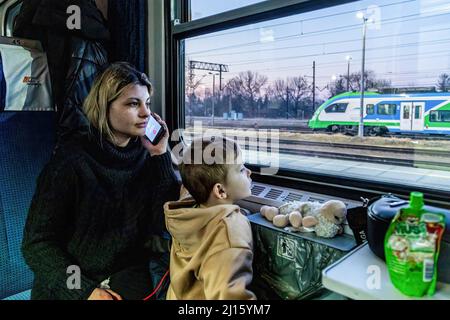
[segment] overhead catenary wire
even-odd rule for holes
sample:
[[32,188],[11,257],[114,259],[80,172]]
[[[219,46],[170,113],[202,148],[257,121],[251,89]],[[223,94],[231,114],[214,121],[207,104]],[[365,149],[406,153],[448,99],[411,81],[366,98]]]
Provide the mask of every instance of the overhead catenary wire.
[[[431,53],[426,52],[419,55],[415,53],[414,54],[396,55],[393,57],[388,59],[384,58],[374,58],[366,60],[368,64],[370,63],[371,65],[381,63],[394,63],[397,61],[393,59],[397,59],[402,58],[402,61],[413,59],[417,59],[420,57],[421,60],[426,59],[431,59],[439,57],[450,57],[450,52],[447,50],[442,50],[440,51],[435,51]],[[305,69],[309,70],[311,66],[310,64],[306,65],[295,65],[285,66],[274,68],[258,69],[259,72],[266,72],[264,73],[272,72],[276,72],[286,70],[290,70]],[[320,63],[319,66],[323,67],[341,65],[347,65],[347,62],[342,63],[341,61],[329,61],[331,62]],[[246,69],[242,69],[241,71],[237,71],[231,72],[227,75],[238,74]],[[355,58],[354,62],[358,63],[360,60]],[[443,54],[437,54],[439,53],[445,53]]]
[[[444,38],[446,39],[432,40],[399,44],[394,47],[392,46],[386,46],[367,48],[366,51],[373,51],[378,50],[403,48],[420,44],[421,46],[426,45],[430,45],[441,44],[441,42],[450,42],[450,38]],[[327,55],[346,54],[351,53],[360,52],[360,49],[353,49],[355,50],[334,51],[323,53],[315,53],[304,55],[299,55],[283,57],[277,57],[277,60],[288,60],[301,58],[312,57],[318,57]],[[236,66],[250,64],[254,64],[263,63],[267,62],[267,59],[260,59],[256,60],[250,60],[244,61],[237,63],[229,63],[230,66]]]
[[[305,32],[301,36],[298,34],[279,37],[270,42],[264,43],[258,41],[192,52],[187,51],[186,55],[190,57],[218,57],[242,54],[279,52],[309,47],[322,47],[361,41],[358,39],[345,39],[325,43],[319,42],[258,50],[250,50],[242,51],[242,47],[253,45],[273,44],[282,40],[302,39],[308,37],[360,28],[361,24],[346,25]],[[407,59],[423,59],[443,57],[447,54],[435,55],[444,51],[423,52],[422,47],[446,44],[450,42],[450,38],[403,43],[369,48],[366,51],[385,50],[390,50],[381,54],[385,57],[368,58],[368,63],[379,64],[384,62],[392,64],[399,64],[401,56]],[[284,66],[269,68],[257,68],[256,64],[271,63],[274,59],[270,56],[266,58],[238,61],[234,63],[226,61],[236,71],[230,72],[229,77],[244,71],[242,67],[253,65],[257,72],[261,74],[276,72],[287,69],[290,71],[297,70],[298,76],[307,68],[310,73],[311,64]],[[312,58],[316,60],[327,60],[322,63],[318,62],[319,66],[334,66],[347,64],[347,62],[339,61],[333,62],[325,58],[340,54],[360,53],[360,48],[354,50],[336,51],[324,51],[309,54],[290,56],[276,56],[277,63],[287,60]],[[439,8],[436,10],[432,10],[380,20],[384,25],[397,24],[413,20],[436,18],[450,15],[449,11]],[[377,76],[398,77],[394,80],[407,81],[407,77],[419,77],[423,80],[436,77],[430,70],[422,70],[418,71],[377,73]],[[368,40],[406,37],[412,35],[428,35],[433,33],[449,31],[450,28],[427,29],[429,30],[410,31],[394,34],[387,34],[369,37]],[[266,28],[312,20],[324,19],[328,17],[343,15],[360,10],[352,10],[337,13],[293,21],[261,27]],[[405,48],[417,45],[417,53],[402,55],[396,54],[398,48]],[[232,48],[241,48],[241,50],[228,52],[220,52],[216,54],[200,54],[207,52],[216,52],[220,50],[226,50]],[[222,33],[218,34],[212,34],[208,36],[202,36],[196,39],[204,39],[226,34]],[[413,0],[378,6],[381,7],[417,1]],[[317,79],[328,79],[329,76],[321,76]],[[418,24],[419,28],[425,28],[426,24]],[[447,72],[447,67],[437,71]],[[227,34],[236,34],[235,29]],[[249,31],[251,30],[239,30],[239,32]],[[406,27],[407,23],[401,26]],[[352,61],[357,62],[358,58]],[[392,55],[389,54],[392,49]]]
[[[264,52],[268,52],[284,50],[290,49],[307,48],[318,46],[330,45],[347,43],[352,42],[359,42],[361,41],[360,37],[355,39],[345,39],[336,41],[315,43],[298,45],[285,47],[274,48],[264,49]],[[380,36],[368,37],[366,41],[395,37],[400,37],[409,35],[420,34],[425,34],[433,32],[448,31],[450,30],[450,28],[442,28],[438,29],[428,30],[423,31],[409,32],[404,33],[392,34]],[[202,58],[209,57],[228,56],[233,55],[255,53],[260,53],[261,49],[257,50],[252,50],[242,51],[223,53],[212,54],[206,55],[201,55]],[[196,54],[188,53],[189,56],[196,56]]]
[[[280,39],[304,38],[313,36],[339,32],[343,31],[356,30],[360,28],[360,24],[351,24],[353,25],[341,26],[337,26],[333,28],[323,29],[301,34],[301,35],[297,33],[293,35],[282,37]],[[437,17],[441,16],[450,15],[447,11],[446,13],[440,13],[440,14],[421,16],[420,18],[421,13],[413,14],[412,15],[396,17],[380,21],[383,25],[395,23],[411,21],[412,20],[425,19],[433,17]],[[230,46],[225,46],[217,48],[191,52],[190,55],[196,55],[213,51],[222,50],[230,48],[241,47],[248,45],[261,44],[261,41],[255,41],[250,43],[243,43]],[[202,40],[207,39],[203,36],[194,40]],[[277,41],[275,40],[267,43],[273,43]],[[190,39],[187,41],[192,41],[195,39]],[[242,30],[247,32],[251,30]],[[415,18],[419,15],[418,19]]]
[[[264,26],[264,27],[268,28],[269,27],[276,27],[297,23],[307,21],[312,21],[321,19],[349,14],[355,13],[364,9],[361,8],[359,9],[358,9],[347,11],[331,14],[320,16],[318,17],[306,18],[299,20],[281,23]],[[201,39],[205,39],[209,38],[214,37],[238,33],[247,31],[249,30],[236,30],[238,31],[222,32],[205,36],[201,36],[196,38],[192,38],[191,40],[197,40],[201,38]],[[378,8],[388,7],[403,4],[414,2],[417,0],[404,0],[406,1],[402,1],[383,5],[379,5]]]

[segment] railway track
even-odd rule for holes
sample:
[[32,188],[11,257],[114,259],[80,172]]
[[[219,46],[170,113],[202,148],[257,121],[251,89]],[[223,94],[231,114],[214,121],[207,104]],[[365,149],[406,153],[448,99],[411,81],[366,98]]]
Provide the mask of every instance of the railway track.
[[353,144],[322,142],[309,141],[301,140],[293,140],[281,139],[279,143],[281,144],[294,145],[312,146],[319,147],[327,147],[341,149],[361,150],[365,150],[375,152],[381,152],[403,154],[408,154],[421,155],[441,157],[446,157],[450,158],[450,151],[444,150],[425,149],[397,147],[391,147],[379,146],[367,145]]
[[[267,126],[260,126],[256,127],[249,125],[241,125],[237,127],[229,126],[216,126],[212,127],[204,126],[204,128],[210,129],[225,130],[229,129],[233,130],[246,129],[250,129],[256,130],[260,129],[267,130],[273,129],[278,130],[281,132],[297,133],[304,134],[320,134],[333,135],[337,134],[332,132],[326,131],[314,131],[308,127],[289,127],[291,128],[280,126],[281,127]],[[442,135],[410,134],[406,134],[389,133],[377,137],[397,138],[402,139],[423,140],[427,140],[450,141],[450,135]]]
[[[444,150],[432,150],[411,148],[378,146],[355,144],[335,143],[286,139],[279,139],[278,150],[279,153],[285,154],[343,160],[367,162],[409,167],[443,168],[450,169],[450,151]],[[246,145],[245,150],[260,151],[254,146],[250,146]],[[265,151],[271,152],[270,143]],[[185,133],[192,139],[193,133]]]
[[[355,153],[351,154],[345,153],[341,153],[334,151],[329,151],[303,150],[288,148],[279,148],[279,152],[282,154],[287,154],[303,156],[315,157],[319,157],[331,159],[344,160],[378,163],[386,165],[392,165],[410,167],[437,168],[445,168],[450,171],[450,162],[436,161],[432,161],[416,159],[395,158],[382,156],[366,155],[359,154]],[[255,150],[255,148],[250,148],[252,150]],[[249,148],[245,148],[248,150]]]

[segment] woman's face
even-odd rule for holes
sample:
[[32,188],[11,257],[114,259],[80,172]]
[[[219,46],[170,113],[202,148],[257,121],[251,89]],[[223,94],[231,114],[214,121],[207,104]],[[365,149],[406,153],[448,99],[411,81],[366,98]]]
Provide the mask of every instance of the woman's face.
[[108,117],[113,132],[116,139],[115,143],[120,146],[126,146],[128,143],[131,137],[142,136],[144,135],[147,123],[151,112],[150,109],[150,96],[147,87],[142,85],[131,85],[126,87],[120,96],[113,102],[111,104]]

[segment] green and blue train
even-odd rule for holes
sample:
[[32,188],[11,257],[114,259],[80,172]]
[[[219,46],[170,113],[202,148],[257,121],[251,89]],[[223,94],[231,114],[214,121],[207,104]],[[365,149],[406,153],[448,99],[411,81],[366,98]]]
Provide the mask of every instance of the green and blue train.
[[[369,92],[364,95],[364,126],[366,135],[382,135],[388,133],[430,134],[443,135],[450,135],[450,93],[392,94],[381,94]],[[315,131],[323,130],[332,132],[353,133],[357,132],[360,119],[360,93],[343,93],[329,99],[318,108],[307,125]]]

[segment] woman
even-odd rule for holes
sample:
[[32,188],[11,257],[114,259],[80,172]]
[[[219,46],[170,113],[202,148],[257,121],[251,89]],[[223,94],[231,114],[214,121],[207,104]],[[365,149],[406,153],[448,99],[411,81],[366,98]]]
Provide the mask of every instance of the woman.
[[101,300],[132,299],[143,299],[153,290],[148,261],[157,259],[168,250],[164,224],[163,205],[166,201],[177,199],[179,192],[179,184],[173,171],[170,153],[167,149],[169,134],[165,123],[159,116],[153,115],[166,129],[166,133],[157,145],[152,145],[144,136],[146,125],[151,114],[150,105],[152,87],[147,77],[126,63],[115,63],[110,66],[95,82],[84,104],[84,110],[91,126],[89,134],[81,135],[60,147],[39,176],[36,189],[25,228],[22,249],[26,261],[35,275],[31,299],[97,299]]

